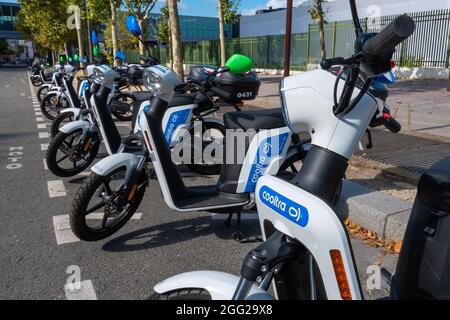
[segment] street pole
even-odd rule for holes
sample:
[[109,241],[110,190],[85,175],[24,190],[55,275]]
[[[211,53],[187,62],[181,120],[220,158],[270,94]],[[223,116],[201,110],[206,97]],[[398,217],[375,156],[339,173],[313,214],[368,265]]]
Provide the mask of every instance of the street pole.
[[284,63],[284,77],[288,77],[290,73],[290,61],[291,47],[292,25],[293,0],[287,0],[286,24],[285,42]]
[[[91,28],[91,24],[89,18],[87,18],[87,26],[88,40],[89,58],[89,62],[92,63],[93,63],[93,52],[92,41]],[[86,15],[88,16],[89,11],[88,2],[87,0],[85,1],[86,9]]]

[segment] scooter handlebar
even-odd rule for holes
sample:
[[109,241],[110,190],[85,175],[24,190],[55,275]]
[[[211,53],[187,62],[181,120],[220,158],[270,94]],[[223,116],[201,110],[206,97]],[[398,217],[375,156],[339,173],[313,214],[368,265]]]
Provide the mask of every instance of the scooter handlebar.
[[368,39],[363,46],[363,55],[369,60],[383,59],[398,45],[413,34],[416,26],[412,18],[407,15],[401,15],[395,19],[386,27],[382,31],[372,38]]

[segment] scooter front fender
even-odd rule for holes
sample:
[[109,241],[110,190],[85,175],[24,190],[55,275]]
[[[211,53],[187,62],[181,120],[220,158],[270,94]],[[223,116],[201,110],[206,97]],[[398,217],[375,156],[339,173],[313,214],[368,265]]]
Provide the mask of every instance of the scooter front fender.
[[[238,286],[240,278],[234,275],[222,272],[208,271],[196,271],[177,275],[161,282],[154,287],[154,291],[159,294],[163,294],[182,289],[205,289],[211,296],[212,300],[231,300]],[[254,284],[247,299],[248,300],[275,300],[272,296],[264,290],[255,285]]]
[[91,168],[91,171],[100,176],[107,176],[111,174],[117,170],[121,168],[126,168],[126,172],[125,183],[128,183],[132,178],[136,176],[142,159],[142,156],[138,156],[130,153],[118,153],[107,157],[96,164]]
[[92,126],[90,122],[82,120],[77,120],[79,121],[73,121],[65,125],[58,130],[66,134],[69,134],[78,130],[82,130],[82,139],[85,139],[88,135],[91,130]]
[[67,108],[62,110],[61,109],[60,114],[71,113],[74,115],[74,119],[79,119],[79,117],[81,109],[79,108]]

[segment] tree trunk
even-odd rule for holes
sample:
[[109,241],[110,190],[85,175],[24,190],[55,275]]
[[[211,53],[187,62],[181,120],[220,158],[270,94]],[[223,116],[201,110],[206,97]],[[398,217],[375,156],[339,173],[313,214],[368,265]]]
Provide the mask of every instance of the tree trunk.
[[[91,27],[91,23],[89,19],[87,19],[87,24],[88,42],[88,48],[89,52],[88,57],[90,63],[92,63],[94,59],[93,58],[93,53],[92,40]],[[88,17],[89,9],[88,0],[85,1],[86,14]]]
[[147,54],[146,49],[143,43],[144,41],[145,43],[145,22],[143,18],[136,15],[137,21],[142,31],[142,35],[138,37],[142,40],[140,41],[139,42],[139,49],[140,55],[145,55]]
[[178,13],[177,0],[168,0],[167,2],[168,4],[170,20],[170,27],[172,42],[172,51],[173,57],[174,71],[184,80],[184,74],[182,56],[182,45],[180,32],[179,17]]
[[325,43],[324,24],[324,15],[321,1],[318,1],[318,5],[319,23],[319,33],[320,41],[321,55],[321,59],[323,60],[327,58]]
[[111,24],[112,36],[113,52],[114,66],[118,66],[119,62],[118,60],[114,59],[115,57],[115,52],[119,50],[118,36],[117,31],[118,31],[117,22],[117,9],[116,5],[115,0],[110,0],[111,10]]
[[218,6],[219,24],[220,44],[220,48],[221,66],[224,66],[226,63],[226,47],[225,38],[224,21],[224,17],[222,7],[222,0],[218,0]]

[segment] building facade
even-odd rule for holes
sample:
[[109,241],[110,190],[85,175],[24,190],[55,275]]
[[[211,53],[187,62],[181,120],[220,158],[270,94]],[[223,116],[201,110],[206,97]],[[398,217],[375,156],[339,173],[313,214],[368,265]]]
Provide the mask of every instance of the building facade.
[[22,38],[21,34],[15,30],[15,22],[17,19],[18,14],[20,10],[20,4],[14,3],[0,2],[0,38],[5,39],[11,39],[18,40]]
[[[446,9],[450,8],[450,0],[357,0],[357,5],[360,18],[374,17],[435,10]],[[286,15],[286,10],[266,10],[254,15],[241,17],[240,24],[240,37],[248,37],[272,35],[282,35],[285,33]],[[326,13],[326,18],[328,22],[351,20],[351,12],[348,0],[337,0],[324,3],[324,10]],[[311,18],[308,12],[312,5],[311,1],[308,1],[293,9],[293,16],[292,33],[303,33],[307,31],[308,25],[314,23]]]
[[[34,56],[34,50],[32,42],[24,40],[22,34],[16,30],[15,25],[18,18],[18,14],[20,10],[20,5],[16,3],[4,2],[0,2],[0,39],[6,39],[8,43],[11,50],[16,52],[16,54],[10,55],[7,60],[12,60],[23,61]],[[3,56],[1,60],[5,60],[5,56]]]
[[[214,17],[206,17],[194,16],[180,15],[180,25],[181,37],[183,42],[189,42],[205,40],[215,40],[219,39],[219,19]],[[152,13],[149,22],[149,41],[157,41],[155,36],[156,32],[155,28],[158,22],[162,17],[161,14],[156,13]],[[238,36],[238,29],[232,25],[227,24],[225,27],[225,37],[228,39]]]

